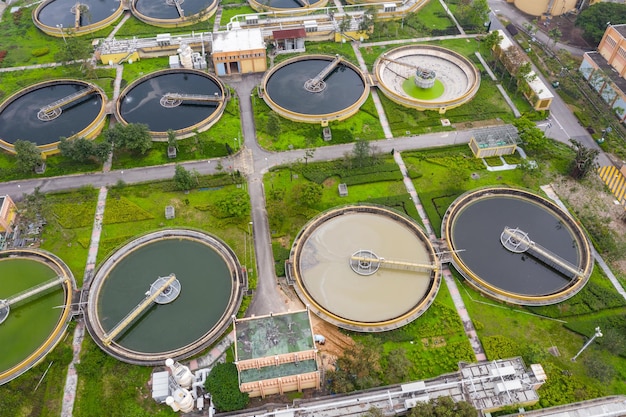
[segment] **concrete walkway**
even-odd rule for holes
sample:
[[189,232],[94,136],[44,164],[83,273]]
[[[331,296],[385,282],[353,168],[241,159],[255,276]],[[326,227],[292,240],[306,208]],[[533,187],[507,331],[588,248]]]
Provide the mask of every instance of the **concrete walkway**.
[[109,40],[113,39],[115,35],[132,15],[131,15],[130,11],[127,11],[124,16],[107,37],[106,39]]
[[[455,280],[450,271],[447,265],[442,265],[441,272],[458,314],[462,321],[464,329],[475,355],[477,361],[483,361],[487,359],[485,354],[468,312],[461,296]],[[428,234],[432,244],[436,248],[441,246],[441,242],[436,236],[411,180],[408,176],[408,172],[400,152],[395,151],[393,160],[397,163],[404,178],[404,184],[412,199]]]
[[499,82],[497,78],[490,68],[487,63],[478,51],[474,53],[488,73],[491,79],[497,83],[496,86],[507,103],[513,112],[516,118],[521,117],[521,113],[517,108],[513,101],[512,101],[510,97]]
[[449,17],[453,22],[456,25],[457,29],[461,35],[465,35],[465,33],[463,29],[456,19],[455,17],[448,7],[444,1],[445,0],[439,0],[442,6],[446,12]]
[[[80,362],[80,357],[82,342],[85,332],[84,318],[79,319],[74,333],[73,348],[73,358],[69,365],[65,384],[62,408],[61,417],[71,417],[72,415],[78,380],[78,376],[76,370],[76,363]],[[82,289],[88,289],[91,283],[95,269],[96,264],[106,200],[108,192],[106,187],[102,186],[100,190],[98,197],[87,261],[84,274]]]
[[[386,139],[390,139],[394,137],[391,131],[387,117],[379,97],[376,89],[371,88],[370,91],[371,96],[376,108],[381,125]],[[366,64],[362,56],[360,49],[360,44],[357,42],[352,42],[351,44],[356,57],[359,63],[359,65],[364,74],[368,74],[368,69]]]

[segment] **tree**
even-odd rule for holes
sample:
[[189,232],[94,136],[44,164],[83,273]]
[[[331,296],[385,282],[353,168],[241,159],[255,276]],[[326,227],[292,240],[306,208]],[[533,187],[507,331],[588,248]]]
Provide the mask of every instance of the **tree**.
[[375,7],[368,7],[364,14],[362,16],[361,20],[359,24],[359,31],[369,33],[373,32],[377,15],[377,11]]
[[246,408],[249,401],[249,397],[247,393],[242,393],[239,389],[238,376],[238,372],[235,364],[231,363],[217,363],[211,370],[206,380],[205,386],[207,391],[211,393],[213,402],[216,408],[221,412],[240,410]]
[[305,206],[309,207],[313,206],[320,201],[323,191],[323,187],[317,183],[311,182],[306,182],[297,184],[293,188],[293,197],[296,203],[301,206]]
[[179,190],[189,190],[196,186],[197,186],[198,182],[197,178],[191,172],[187,170],[181,165],[176,164],[175,169],[175,173],[173,179],[176,185]]
[[117,122],[112,129],[105,131],[105,138],[117,149],[125,149],[134,153],[145,154],[152,146],[152,139],[147,125],[143,124],[137,124],[131,123],[124,126],[123,124]]
[[577,18],[575,24],[583,30],[583,36],[595,46],[600,42],[609,23],[614,25],[626,23],[626,4],[607,2],[600,2],[591,6],[582,12]]
[[548,35],[553,42],[553,46],[556,46],[556,43],[561,39],[562,35],[562,33],[559,28],[556,27],[550,30],[549,29]]
[[354,345],[344,351],[343,355],[336,360],[336,369],[327,373],[331,391],[339,393],[350,392],[355,390],[366,389],[381,385],[381,377],[380,358],[382,351],[382,346],[379,341],[370,335],[365,338],[362,342],[358,342]]
[[168,147],[175,148],[177,151],[178,149],[178,142],[175,133],[172,129],[168,129],[170,130],[167,130],[168,146]]
[[399,348],[389,352],[386,357],[386,365],[384,371],[387,384],[394,384],[403,382],[408,379],[410,371],[413,366],[410,360],[406,357],[406,353],[405,349]]
[[575,179],[579,180],[584,178],[591,172],[596,170],[598,166],[596,158],[599,153],[599,149],[593,149],[585,147],[582,143],[574,139],[570,139],[570,140],[576,153],[574,158],[571,163],[570,168],[570,176]]
[[339,29],[340,33],[344,34],[348,31],[350,30],[352,23],[352,17],[349,15],[344,15],[343,19],[340,21],[339,25]]
[[371,153],[370,144],[368,140],[362,139],[357,139],[353,146],[352,156],[355,161],[356,165],[360,167],[371,165]]
[[376,407],[372,407],[374,406],[370,407],[366,413],[361,416],[363,417],[383,417],[385,416],[384,411]]
[[90,160],[100,163],[107,159],[111,149],[111,144],[107,141],[96,143],[90,140],[81,137],[73,139],[68,139],[61,136],[58,148],[62,155],[76,162],[84,162]]
[[543,131],[536,126],[534,122],[529,119],[525,116],[513,121],[513,125],[517,128],[522,147],[528,152],[533,152],[537,153],[542,151],[547,144],[547,139]]
[[250,210],[250,202],[247,193],[241,189],[237,189],[227,194],[216,202],[216,207],[218,211],[217,215],[222,218],[231,217],[244,217],[248,215]]
[[277,140],[281,132],[281,128],[279,116],[273,111],[269,111],[268,115],[266,127],[266,133],[270,136],[275,140]]
[[427,402],[420,402],[410,410],[407,416],[412,417],[476,417],[478,414],[477,410],[469,403],[465,401],[460,401],[455,403],[451,397],[439,397],[431,399]]
[[315,149],[306,149],[305,151],[305,155],[303,158],[305,162],[305,165],[308,165],[308,159],[312,159],[313,158],[315,153]]
[[40,150],[33,142],[22,140],[18,140],[14,143],[14,147],[16,154],[16,168],[19,172],[26,173],[31,173],[39,165],[43,163],[43,158]]
[[492,54],[497,45],[498,46],[503,39],[503,38],[502,34],[498,31],[494,30],[482,39],[482,43],[488,51]]
[[82,61],[88,60],[93,52],[90,42],[87,40],[74,35],[73,31],[66,29],[62,29],[65,34],[63,38],[64,45],[59,50],[55,57],[57,61],[68,63],[76,61],[82,64]]
[[457,8],[457,16],[460,22],[465,26],[470,26],[480,32],[484,32],[486,29],[485,23],[489,21],[489,15],[490,9],[487,0],[463,0]]

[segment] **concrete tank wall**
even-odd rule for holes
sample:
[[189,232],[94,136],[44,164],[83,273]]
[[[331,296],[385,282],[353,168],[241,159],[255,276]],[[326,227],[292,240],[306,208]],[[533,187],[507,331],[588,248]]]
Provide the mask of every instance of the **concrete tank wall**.
[[546,14],[546,13],[553,16],[558,16],[568,12],[575,8],[577,1],[575,0],[507,0],[507,2],[512,3],[520,10],[528,14],[535,16],[540,16]]

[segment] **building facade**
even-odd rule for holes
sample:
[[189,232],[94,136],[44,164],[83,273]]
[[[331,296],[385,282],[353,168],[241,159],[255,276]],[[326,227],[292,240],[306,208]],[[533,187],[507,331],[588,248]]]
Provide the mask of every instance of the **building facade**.
[[3,195],[5,196],[0,196],[0,233],[13,233],[14,222],[17,215],[17,209],[14,202],[8,195]]
[[626,119],[626,24],[608,26],[596,51],[585,53],[579,70],[581,74],[597,92],[623,123]]
[[260,27],[252,29],[237,29],[224,32],[217,32],[213,33],[212,51],[211,55],[213,64],[215,71],[218,76],[259,72],[265,72],[267,69],[266,54],[266,47]]

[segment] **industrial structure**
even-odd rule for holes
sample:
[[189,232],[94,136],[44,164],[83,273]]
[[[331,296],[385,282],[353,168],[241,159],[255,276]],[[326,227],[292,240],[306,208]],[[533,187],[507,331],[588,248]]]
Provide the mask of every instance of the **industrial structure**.
[[241,392],[248,393],[250,397],[264,396],[311,388],[320,389],[320,372],[316,348],[308,309],[302,311],[239,319],[234,319],[235,339],[235,361],[239,374],[239,385]]
[[13,201],[8,194],[0,197],[0,234],[9,234],[13,232],[13,228],[14,224],[17,214],[17,209]]

